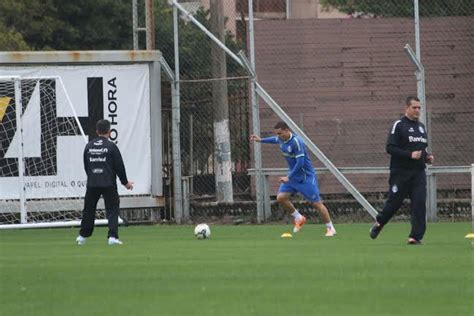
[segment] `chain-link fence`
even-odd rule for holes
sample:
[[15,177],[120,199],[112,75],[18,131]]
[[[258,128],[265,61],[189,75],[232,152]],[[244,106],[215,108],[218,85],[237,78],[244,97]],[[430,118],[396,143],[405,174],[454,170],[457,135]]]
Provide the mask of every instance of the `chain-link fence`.
[[[443,3],[439,1],[420,1],[421,60],[425,68],[426,84],[427,121],[431,134],[431,147],[436,156],[436,165],[445,166],[458,166],[473,163],[474,137],[474,108],[472,87],[474,82],[473,56],[474,46],[474,1],[451,1]],[[462,210],[468,211],[469,207],[462,206],[456,201],[469,201],[471,197],[470,186],[470,175],[464,174],[444,174],[437,177],[438,200],[444,201],[438,209],[440,217],[457,217],[457,212]]]
[[[183,183],[191,201],[191,218],[195,218],[200,213],[205,217],[213,213],[220,215],[220,211],[216,204],[227,205],[232,209],[234,204],[245,204],[252,200],[250,178],[247,171],[251,164],[249,139],[250,119],[248,101],[248,76],[242,67],[226,56],[225,52],[220,48],[188,19],[180,18],[178,25],[179,59],[176,63],[172,46],[164,50],[165,56],[175,70],[179,66],[180,86],[180,137]],[[245,48],[245,44],[237,36],[236,29],[227,27],[229,22],[223,2],[204,3],[188,2],[183,4],[183,8],[190,11],[197,20],[214,34],[232,50],[237,51]],[[171,142],[169,138],[165,142],[166,158],[165,164],[170,178],[172,178]],[[168,92],[169,97],[163,107],[170,109],[164,117],[169,133],[171,129],[171,96]],[[172,12],[168,8],[164,20],[172,22]],[[168,30],[160,33],[165,37],[174,32]],[[166,23],[163,27],[172,28],[172,23]],[[160,36],[156,41],[160,44]],[[256,211],[253,206],[250,211]],[[172,217],[173,213],[165,215]],[[169,188],[173,187],[169,181]]]
[[[253,0],[253,6],[256,73],[259,83],[337,167],[364,167],[359,173],[346,174],[350,182],[379,210],[387,190],[388,173],[380,170],[388,166],[389,157],[385,152],[385,143],[389,128],[402,114],[406,96],[417,95],[416,69],[403,47],[407,44],[416,49],[414,10],[414,1],[339,1],[334,0],[294,1]],[[250,95],[250,82],[246,71],[220,48],[181,11],[179,22],[179,64],[174,63],[172,8],[162,0],[157,7],[157,45],[173,68],[179,65],[181,101],[180,133],[182,173],[189,188],[191,220],[256,221],[255,182],[248,172],[249,167],[254,167],[253,148],[248,137],[252,130]],[[472,59],[474,28],[474,6],[472,1],[454,1],[420,0],[421,61],[425,69],[427,121],[431,142],[430,147],[436,158],[435,166],[467,166],[471,164],[474,147],[474,111],[472,85],[474,74]],[[180,5],[235,53],[242,49],[250,57],[252,36],[249,23],[248,0],[177,1]],[[443,173],[436,176],[439,218],[465,218],[469,216],[470,194],[470,175],[466,173]],[[321,173],[318,180],[322,196],[336,221],[370,221],[369,216],[332,174]],[[168,172],[170,191],[172,178],[171,131],[171,99],[169,94],[164,99],[165,168]],[[277,147],[263,145],[262,154],[263,168],[285,168],[286,164]],[[268,136],[278,117],[260,98],[259,103],[261,136]],[[287,219],[276,203],[272,203],[272,220]],[[268,176],[270,194],[275,195],[278,187],[277,176]],[[310,206],[303,202],[298,206],[314,220],[318,221]],[[324,166],[313,156],[316,168]],[[406,206],[400,217],[407,215]],[[173,217],[172,209],[165,217]]]

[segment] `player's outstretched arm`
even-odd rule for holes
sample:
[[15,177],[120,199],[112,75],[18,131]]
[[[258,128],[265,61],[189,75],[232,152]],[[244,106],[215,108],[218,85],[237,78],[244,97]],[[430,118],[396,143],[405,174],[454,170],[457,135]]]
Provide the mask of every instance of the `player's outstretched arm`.
[[251,136],[250,134],[250,141],[261,142],[261,138],[257,135],[252,134]]
[[260,136],[252,134],[249,138],[251,142],[252,141],[264,143],[275,144],[279,143],[278,142],[278,137],[274,136],[270,137],[262,138]]

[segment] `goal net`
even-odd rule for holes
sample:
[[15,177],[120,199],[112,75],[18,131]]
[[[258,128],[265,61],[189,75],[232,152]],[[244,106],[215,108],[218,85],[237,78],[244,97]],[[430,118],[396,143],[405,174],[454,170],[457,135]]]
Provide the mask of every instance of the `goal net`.
[[[60,77],[37,77],[33,78],[13,77],[0,77],[0,203],[0,228],[70,226],[79,225],[86,183],[86,176],[83,169],[82,152],[87,139],[75,110],[62,81]],[[99,218],[106,217],[100,213]]]

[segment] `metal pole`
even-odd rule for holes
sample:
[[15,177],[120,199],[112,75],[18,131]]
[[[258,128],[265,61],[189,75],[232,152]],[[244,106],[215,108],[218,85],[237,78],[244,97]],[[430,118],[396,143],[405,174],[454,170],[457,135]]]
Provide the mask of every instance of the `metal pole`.
[[22,107],[21,84],[21,79],[14,79],[15,97],[15,104],[16,122],[18,142],[18,168],[20,191],[20,221],[23,225],[27,223],[27,216],[25,188],[25,184],[24,175],[25,169],[23,151],[23,135],[22,112]]
[[414,0],[414,12],[415,32],[415,41],[416,55],[417,59],[421,62],[420,40],[419,15],[419,2],[418,0]]
[[174,77],[175,80],[172,84],[172,139],[173,161],[174,192],[174,201],[175,219],[178,224],[183,223],[181,222],[188,219],[184,218],[183,211],[182,179],[180,141],[180,77],[179,70],[180,72],[179,63],[179,42],[178,13],[177,9],[173,6],[173,21],[174,43],[175,72]]
[[[417,83],[417,95],[422,104],[420,120],[427,127],[428,147],[427,149],[430,150],[432,142],[431,137],[431,125],[427,118],[427,107],[425,89],[425,72],[424,67],[420,67],[416,73]],[[437,219],[437,211],[436,176],[427,171],[427,201],[426,199],[427,215],[428,219],[432,221]],[[416,57],[418,64],[422,65],[421,58],[421,48],[420,29],[419,6],[419,0],[414,0],[414,13],[415,35],[415,39]]]
[[290,19],[290,0],[286,0],[286,18],[287,20]]
[[154,0],[145,0],[146,23],[146,49],[149,50],[155,50],[155,29],[154,8]]
[[132,14],[133,34],[133,50],[138,50],[138,21],[137,4],[137,0],[132,0]]
[[193,135],[194,131],[193,132],[194,127],[193,125],[194,121],[193,114],[193,109],[191,109],[189,116],[189,153],[190,175],[192,176],[194,173],[194,159],[193,155],[194,145],[194,139]]
[[[271,215],[271,209],[270,205],[264,205],[266,204],[263,198],[263,190],[264,188],[262,172],[261,170],[262,166],[261,143],[255,141],[253,146],[254,150],[254,157],[256,173],[256,188],[257,223],[262,223],[265,219]],[[252,114],[253,134],[260,135],[260,127],[259,110],[258,99],[256,91],[256,84],[257,80],[256,75],[251,78],[250,90]],[[250,66],[255,75],[255,56],[254,33],[253,0],[248,0],[248,29]]]
[[183,194],[182,192],[183,198],[183,208],[188,214],[189,216],[190,202],[190,189],[189,191],[190,185],[190,177],[184,177],[182,178],[182,182]]
[[374,219],[378,213],[373,207],[355,188],[334,165],[320,150],[281,108],[261,86],[257,82],[257,93],[272,109],[278,116],[288,124],[290,128],[298,134],[304,141],[304,142],[308,147],[310,151],[314,153],[317,158],[327,167],[336,178],[353,196]]
[[[418,69],[417,75],[417,95],[423,105],[421,109],[421,120],[423,124],[427,125],[426,112],[425,88],[425,79],[424,68],[420,68],[422,69]],[[420,36],[420,28],[419,13],[419,9],[418,0],[414,0],[414,11],[415,33],[415,40],[416,58],[419,64],[421,64],[421,59]],[[430,139],[430,137],[427,138]]]
[[[471,164],[471,214],[472,228],[471,233],[474,234],[474,164]],[[473,236],[472,243],[474,246],[474,238]]]
[[190,145],[189,150],[190,154],[189,158],[190,162],[190,170],[189,193],[190,195],[193,194],[193,186],[194,166],[194,157],[193,153],[194,149],[194,136],[193,138],[194,132],[194,113],[193,115],[194,107],[194,103],[193,106],[190,112],[189,123],[189,139]]
[[240,65],[243,66],[241,61],[237,55],[235,54],[228,48],[215,36],[204,26],[197,20],[193,17],[193,15],[182,7],[176,0],[172,0],[172,4],[174,8],[175,7],[185,16],[200,29],[213,41],[227,53],[232,58]]
[[[418,97],[422,104],[422,113],[420,119],[425,125],[427,127],[428,145],[428,151],[431,147],[431,122],[426,119],[425,85],[424,67],[421,62],[413,51],[409,44],[406,44],[404,48],[408,55],[410,59],[416,67],[417,69],[415,73],[417,82]],[[428,220],[433,221],[437,219],[437,194],[436,175],[429,171],[430,167],[429,166],[426,173],[427,177],[427,197],[426,201],[427,217]]]

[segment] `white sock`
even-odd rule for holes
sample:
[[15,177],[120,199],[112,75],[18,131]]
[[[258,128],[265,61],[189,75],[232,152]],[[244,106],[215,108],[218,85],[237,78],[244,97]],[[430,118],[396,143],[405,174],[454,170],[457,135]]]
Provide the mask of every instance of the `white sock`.
[[293,215],[291,216],[297,220],[298,220],[303,217],[302,216],[298,211],[299,210],[295,210],[291,215]]
[[331,220],[330,222],[329,222],[325,224],[327,228],[334,230],[336,229],[334,227]]

